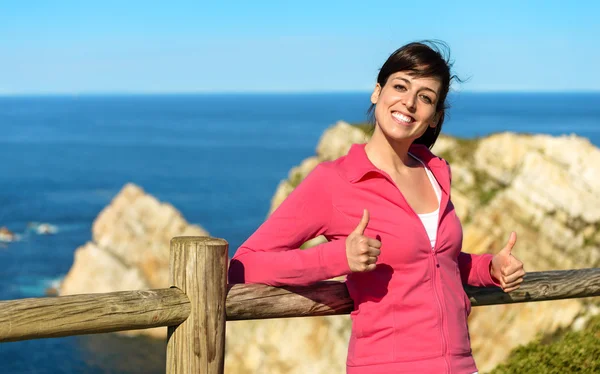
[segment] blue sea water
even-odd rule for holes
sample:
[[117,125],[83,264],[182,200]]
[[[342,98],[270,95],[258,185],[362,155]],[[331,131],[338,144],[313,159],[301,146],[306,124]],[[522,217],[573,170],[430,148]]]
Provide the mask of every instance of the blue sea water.
[[[0,300],[43,296],[45,289],[64,276],[72,264],[74,249],[91,239],[92,221],[127,182],[134,182],[159,199],[173,204],[188,221],[202,225],[214,236],[229,240],[231,252],[265,219],[273,193],[280,180],[286,178],[288,170],[313,153],[323,131],[338,120],[363,122],[369,102],[369,93],[332,93],[328,94],[232,94],[196,95],[0,97],[0,224],[23,236],[20,241],[0,246]],[[450,96],[452,107],[443,132],[456,136],[473,137],[503,131],[554,134],[578,134],[600,147],[600,93],[456,93]],[[0,373],[163,373],[165,364],[165,341],[103,334],[86,336],[37,340],[0,344]],[[30,221],[48,222],[59,227],[57,235],[39,236],[26,230]]]

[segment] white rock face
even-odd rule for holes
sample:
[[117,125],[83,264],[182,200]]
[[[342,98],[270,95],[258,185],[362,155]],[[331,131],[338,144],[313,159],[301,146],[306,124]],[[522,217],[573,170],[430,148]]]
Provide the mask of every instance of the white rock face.
[[[99,293],[129,290],[148,289],[149,285],[138,268],[128,266],[117,257],[109,252],[98,247],[98,245],[92,242],[88,242],[78,249],[75,253],[74,266],[63,281],[60,291],[61,295],[84,293]],[[86,264],[84,276],[79,276],[77,271],[82,271],[84,264]]]
[[255,373],[290,374],[319,373],[345,373],[345,361],[350,330],[350,321],[349,316],[331,316],[326,317],[292,318],[253,321],[227,322],[225,369],[225,373]]
[[[99,215],[92,226],[93,240],[76,249],[73,265],[62,282],[59,291],[60,295],[107,292],[168,287],[170,239],[176,236],[204,236],[208,233],[199,226],[188,224],[178,211],[169,204],[161,203],[153,197],[147,194],[138,186],[128,183],[106,208]],[[159,337],[166,337],[166,327],[146,330],[137,330],[130,333],[144,333]]]
[[347,153],[351,145],[355,143],[364,143],[369,139],[362,130],[343,121],[339,121],[322,135],[316,150],[318,158],[321,160],[333,160]]

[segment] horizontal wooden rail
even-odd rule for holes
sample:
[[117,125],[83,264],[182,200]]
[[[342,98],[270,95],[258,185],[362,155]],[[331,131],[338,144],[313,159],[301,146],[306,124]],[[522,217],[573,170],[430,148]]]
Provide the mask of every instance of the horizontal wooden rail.
[[498,288],[479,288],[466,286],[465,290],[470,299],[473,306],[479,306],[516,303],[546,301],[562,299],[579,298],[600,296],[600,268],[590,268],[572,270],[535,272],[531,272],[526,274],[520,288],[510,293],[505,293]]
[[[165,326],[175,326],[185,321],[190,314],[191,305],[186,295],[176,288],[77,295],[56,297],[24,299],[0,302],[0,342],[120,331]],[[227,320],[240,320],[348,314],[354,307],[344,282],[326,281],[309,286],[293,287],[273,287],[256,284],[245,284],[229,285],[226,303]],[[600,268],[574,270],[538,272],[527,273],[519,289],[508,294],[497,288],[479,288],[466,286],[465,290],[473,306],[478,306],[600,296]]]
[[121,331],[175,325],[182,323],[189,315],[191,309],[190,302],[185,294],[177,288],[168,288],[164,289],[127,291],[109,293],[87,294],[40,298],[32,298],[0,302],[0,342],[6,342],[22,340]]
[[310,286],[288,287],[274,287],[258,284],[243,284],[229,285],[226,307],[227,320],[244,320],[274,318],[320,316],[347,314],[353,309],[353,301],[350,297],[345,283],[337,281],[323,281]]
[[[254,284],[239,284],[230,286],[226,306],[227,320],[239,320],[348,314],[353,308],[353,303],[343,282],[328,281],[305,287],[287,287],[279,288]],[[520,288],[510,293],[505,293],[499,288],[481,288],[465,286],[465,290],[470,299],[473,306],[543,301],[561,299],[600,296],[600,268],[574,270],[537,272],[527,273]]]

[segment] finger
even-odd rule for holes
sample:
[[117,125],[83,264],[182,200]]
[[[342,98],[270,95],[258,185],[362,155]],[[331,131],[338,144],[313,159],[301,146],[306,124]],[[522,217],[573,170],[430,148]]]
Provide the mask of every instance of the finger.
[[504,266],[509,274],[514,273],[518,271],[523,270],[523,263],[521,262],[513,256],[511,254],[510,259],[511,259],[509,263]]
[[515,281],[511,282],[505,282],[504,288],[511,288],[515,287],[519,285],[523,282],[523,278],[520,278]]
[[368,238],[367,241],[368,246],[371,247],[377,248],[381,248],[382,244],[381,241],[372,238]]
[[524,266],[522,262],[512,256],[514,260],[510,267],[513,271],[514,272],[521,272],[525,273]]
[[504,253],[510,255],[515,244],[517,239],[516,232],[512,231],[514,232],[511,232],[507,245],[503,248]]
[[516,273],[521,271],[523,269],[519,266],[514,266],[510,264],[502,266],[500,271],[503,276],[506,277],[510,276]]
[[377,264],[369,264],[368,266],[367,264],[364,271],[366,272],[374,270],[376,268]]
[[[523,264],[519,261],[518,260],[516,261],[512,261],[502,266],[501,271],[503,275],[508,276],[518,272],[524,272]],[[513,257],[511,256],[511,258],[515,258]]]
[[514,282],[519,279],[522,279],[525,274],[526,273],[522,270],[518,271],[517,271],[510,274],[505,277],[504,280],[506,283],[510,283]]
[[380,255],[381,251],[377,248],[369,247],[369,249],[367,253],[370,256],[376,257]]
[[369,249],[368,245],[365,244],[367,243],[359,243],[357,246],[357,254],[360,255],[368,255],[369,251]]
[[357,272],[364,272],[368,271],[373,270],[376,265],[377,264],[375,264],[362,263],[357,266]]
[[376,263],[378,258],[375,256],[369,256],[368,259],[367,264],[374,264]]
[[519,287],[520,286],[517,286],[513,287],[504,289],[502,290],[506,293],[509,293],[514,291],[518,289]]
[[369,218],[369,213],[367,209],[363,209],[363,214],[361,220],[354,230],[353,231],[354,234],[363,235],[364,232],[369,222],[370,216]]

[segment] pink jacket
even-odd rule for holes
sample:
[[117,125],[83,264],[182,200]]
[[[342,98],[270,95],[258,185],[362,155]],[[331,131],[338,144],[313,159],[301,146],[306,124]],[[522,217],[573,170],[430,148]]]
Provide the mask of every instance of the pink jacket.
[[[347,358],[347,374],[414,373],[472,373],[477,371],[471,352],[467,320],[470,310],[470,302],[463,289],[463,283],[481,287],[497,285],[490,275],[491,254],[475,255],[462,252],[462,228],[450,199],[450,171],[446,162],[432,154],[424,145],[413,145],[410,151],[427,165],[441,186],[442,194],[436,246],[433,250],[423,225],[389,176],[371,163],[364,150],[364,144],[354,144],[346,156],[318,165],[281,205],[237,251],[230,263],[229,277],[231,283],[262,283],[274,286],[289,285],[304,285],[346,274],[346,284],[355,306],[351,316],[353,323]],[[345,238],[358,224],[365,208],[369,210],[370,221],[364,235],[380,239],[382,246],[376,270],[364,273],[351,273],[346,257]],[[305,250],[298,250],[301,244],[317,235],[324,235],[329,241]]]

